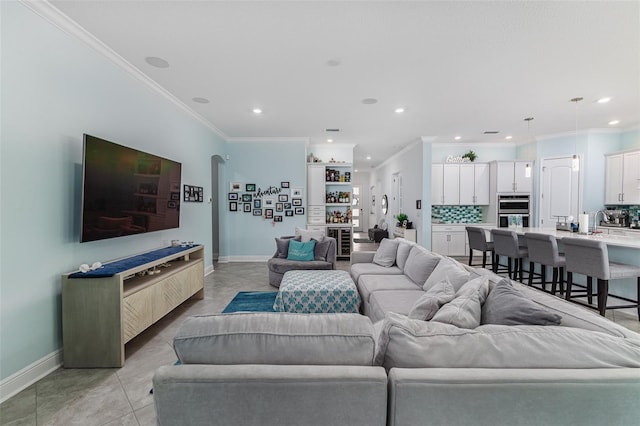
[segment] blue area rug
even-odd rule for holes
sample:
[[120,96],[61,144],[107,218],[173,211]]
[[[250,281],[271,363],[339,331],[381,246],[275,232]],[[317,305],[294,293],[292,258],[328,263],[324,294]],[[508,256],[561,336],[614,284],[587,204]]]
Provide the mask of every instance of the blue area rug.
[[273,312],[273,305],[278,291],[273,291],[271,292],[238,292],[225,308],[222,313],[245,312]]

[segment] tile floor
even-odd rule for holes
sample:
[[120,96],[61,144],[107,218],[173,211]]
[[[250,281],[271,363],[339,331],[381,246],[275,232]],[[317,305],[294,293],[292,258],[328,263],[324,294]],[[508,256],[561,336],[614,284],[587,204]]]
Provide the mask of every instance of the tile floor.
[[[185,317],[196,314],[221,312],[238,291],[270,291],[275,290],[268,285],[266,263],[230,263],[215,265],[215,272],[205,278],[205,298],[201,300],[189,300],[129,343],[126,348],[126,365],[119,369],[59,369],[0,405],[0,426],[24,426],[47,425],[115,426],[156,425],[153,396],[149,392],[154,371],[160,366],[174,363],[176,359],[171,344],[175,332]],[[617,311],[607,311],[607,317],[639,333],[640,323],[636,316]],[[354,250],[375,250],[376,244],[354,244]],[[348,270],[349,261],[339,261],[339,269]],[[467,259],[458,259],[463,262]]]

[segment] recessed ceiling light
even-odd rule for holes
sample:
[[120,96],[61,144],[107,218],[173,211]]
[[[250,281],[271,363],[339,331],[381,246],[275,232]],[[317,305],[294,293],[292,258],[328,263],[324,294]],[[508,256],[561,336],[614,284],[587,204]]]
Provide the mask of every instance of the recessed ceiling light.
[[620,121],[618,120],[613,120],[608,123],[610,125],[615,125],[619,124]]
[[460,140],[461,138],[461,136],[455,136],[454,139],[456,140]]
[[196,97],[192,98],[192,100],[197,103],[206,104],[210,102],[208,99],[201,97]]
[[399,114],[404,112],[405,110],[406,109],[399,107],[401,108],[397,108],[394,110],[396,111],[394,112]]
[[170,66],[168,62],[165,59],[157,57],[146,57],[145,60],[149,65],[159,68],[167,68]]
[[378,102],[378,100],[374,98],[366,98],[361,101],[364,104],[374,104]]
[[341,61],[337,59],[331,59],[326,62],[327,67],[328,66],[333,67],[339,66],[341,63]]
[[604,104],[602,103],[607,103],[612,99],[609,97],[604,97],[599,99],[598,98],[597,103]]
[[262,112],[263,111],[259,108],[255,108],[251,111],[255,114],[261,114]]
[[333,141],[333,139],[327,139],[328,144],[329,143],[332,143]]
[[371,156],[367,156],[366,158],[367,160],[371,160]]
[[505,137],[505,139],[510,140],[513,138],[511,135],[509,135]]

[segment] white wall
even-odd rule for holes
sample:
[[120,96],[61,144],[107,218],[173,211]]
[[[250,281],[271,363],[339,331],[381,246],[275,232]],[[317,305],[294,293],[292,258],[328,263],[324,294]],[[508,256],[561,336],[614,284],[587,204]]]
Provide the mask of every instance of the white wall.
[[1,235],[0,306],[0,379],[4,379],[61,348],[61,309],[60,274],[77,269],[81,263],[110,260],[165,245],[172,239],[193,240],[205,244],[207,267],[211,267],[211,205],[207,203],[182,203],[180,229],[79,244],[82,136],[86,133],[182,162],[182,182],[205,187],[205,195],[210,194],[210,155],[225,153],[226,143],[209,128],[163,97],[141,84],[120,68],[76,38],[68,35],[18,2],[0,2],[1,20],[1,108],[0,231]]

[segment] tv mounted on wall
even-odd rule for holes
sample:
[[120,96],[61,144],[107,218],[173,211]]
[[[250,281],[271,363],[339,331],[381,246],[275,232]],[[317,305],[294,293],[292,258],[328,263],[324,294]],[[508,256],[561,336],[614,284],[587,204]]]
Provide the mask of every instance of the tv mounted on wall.
[[179,228],[180,208],[181,163],[170,160],[111,142],[84,133],[83,178],[82,193],[81,232],[80,241],[85,242],[175,228]]

